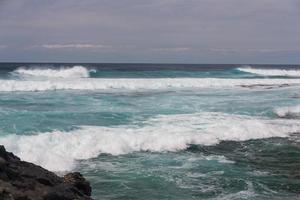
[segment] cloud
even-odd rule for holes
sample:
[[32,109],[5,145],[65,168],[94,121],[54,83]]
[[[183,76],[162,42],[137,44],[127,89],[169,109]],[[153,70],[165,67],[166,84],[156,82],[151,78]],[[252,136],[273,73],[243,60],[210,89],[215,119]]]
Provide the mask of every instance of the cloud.
[[300,49],[293,48],[289,49],[275,48],[250,48],[246,49],[244,48],[240,49],[226,48],[211,48],[207,50],[211,52],[213,52],[227,54],[232,54],[255,53],[291,53],[295,53],[300,52]]
[[7,47],[7,45],[0,45],[0,49],[8,48]]
[[190,47],[175,47],[171,48],[155,48],[149,49],[153,51],[166,52],[185,52],[190,51],[193,49]]
[[109,45],[97,44],[45,44],[36,47],[40,47],[48,49],[106,49],[111,48],[113,47]]
[[300,49],[280,49],[272,48],[274,49],[270,48],[265,48],[261,49],[248,49],[249,52],[267,53],[284,53],[293,52],[297,53],[295,52],[300,52]]
[[226,54],[235,53],[240,53],[241,51],[237,49],[223,48],[211,48],[207,50],[210,52],[222,53]]

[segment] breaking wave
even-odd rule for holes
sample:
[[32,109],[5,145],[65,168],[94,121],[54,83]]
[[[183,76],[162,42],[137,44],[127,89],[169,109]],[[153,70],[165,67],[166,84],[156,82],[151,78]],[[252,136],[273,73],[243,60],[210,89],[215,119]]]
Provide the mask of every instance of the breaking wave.
[[236,68],[240,71],[254,74],[266,76],[277,76],[294,77],[300,77],[300,70],[293,70],[275,69],[260,69],[248,67],[244,67],[242,68]]
[[275,137],[288,137],[290,133],[300,132],[300,121],[294,120],[257,118],[248,116],[206,112],[205,113],[174,115],[161,115],[150,119],[144,122],[143,126],[126,125],[113,127],[89,126],[81,126],[79,129],[67,132],[56,131],[31,135],[11,135],[0,138],[0,143],[6,146],[8,150],[13,152],[23,159],[40,165],[50,170],[59,171],[66,171],[74,169],[77,160],[94,158],[102,154],[120,155],[140,151],[160,152],[185,150],[190,144],[203,145],[214,145],[222,141],[230,140],[233,141],[242,141],[252,139]]
[[300,84],[300,79],[233,79],[211,78],[156,78],[158,79],[151,78],[147,79],[141,78],[134,79],[126,78],[91,78],[87,79],[59,79],[51,80],[53,79],[39,80],[0,80],[0,92],[25,91],[36,91],[59,90],[113,90],[111,89],[120,90],[157,90],[180,89],[204,88],[215,87],[222,87],[245,86],[264,86],[291,85]]
[[300,106],[298,105],[299,106],[294,106],[286,107],[276,108],[274,111],[277,116],[284,118],[296,118],[300,117]]
[[43,69],[39,68],[22,68],[24,67],[19,68],[12,72],[12,74],[21,77],[26,77],[24,78],[31,77],[39,77],[58,78],[86,78],[90,77],[90,70],[82,66],[74,66],[70,68],[57,68],[59,69],[51,68],[47,68]]

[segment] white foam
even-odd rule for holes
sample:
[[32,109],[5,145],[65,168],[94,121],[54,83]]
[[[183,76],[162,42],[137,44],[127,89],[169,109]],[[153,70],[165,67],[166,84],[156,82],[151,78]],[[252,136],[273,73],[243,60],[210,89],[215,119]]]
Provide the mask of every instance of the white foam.
[[212,78],[148,78],[144,79],[140,78],[135,79],[133,78],[89,78],[87,79],[63,79],[29,80],[0,80],[0,91],[4,92],[5,91],[9,92],[14,91],[36,91],[59,90],[152,90],[185,89],[201,88],[222,87],[249,86],[254,85],[280,85],[284,84],[295,85],[300,85],[300,79],[234,79]]
[[232,200],[249,199],[255,199],[258,195],[255,190],[252,182],[246,180],[247,188],[248,189],[232,193],[226,194],[222,194],[219,196],[214,199],[216,200],[228,200],[228,199]]
[[0,138],[0,143],[6,146],[8,150],[13,152],[23,159],[40,165],[50,170],[59,171],[72,170],[76,164],[76,160],[93,158],[105,153],[115,155],[125,154],[137,151],[150,151],[154,152],[177,151],[186,149],[191,144],[214,145],[223,140],[244,141],[244,140],[274,137],[288,137],[290,133],[300,132],[300,122],[296,120],[256,118],[238,115],[233,115],[218,113],[199,113],[197,114],[167,115],[160,116],[145,121],[143,126],[132,126],[132,125],[112,127],[84,126],[70,132],[55,131],[33,135],[11,135]]
[[27,78],[28,77],[39,77],[58,78],[85,78],[89,77],[90,70],[82,66],[74,66],[70,68],[69,67],[63,68],[57,68],[59,69],[51,68],[44,68],[46,69],[38,68],[29,68],[29,69],[21,67],[12,72],[13,75],[15,75]]
[[236,68],[240,71],[255,74],[266,76],[285,76],[296,77],[300,77],[300,69],[298,70],[293,70],[275,69],[261,69],[248,67],[245,67],[241,68]]
[[292,117],[290,118],[296,117],[300,117],[300,107],[298,104],[298,106],[282,107],[274,109],[275,114],[280,117]]

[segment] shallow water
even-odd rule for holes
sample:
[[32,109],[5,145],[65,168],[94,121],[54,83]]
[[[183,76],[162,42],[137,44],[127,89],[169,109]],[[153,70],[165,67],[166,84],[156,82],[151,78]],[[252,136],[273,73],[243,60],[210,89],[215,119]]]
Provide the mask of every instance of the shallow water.
[[278,199],[298,199],[300,191],[300,122],[299,118],[300,94],[300,69],[296,66],[255,66],[205,65],[178,65],[80,64],[15,64],[1,64],[0,87],[0,143],[23,159],[32,162],[59,173],[76,170],[82,172],[92,185],[94,199]]

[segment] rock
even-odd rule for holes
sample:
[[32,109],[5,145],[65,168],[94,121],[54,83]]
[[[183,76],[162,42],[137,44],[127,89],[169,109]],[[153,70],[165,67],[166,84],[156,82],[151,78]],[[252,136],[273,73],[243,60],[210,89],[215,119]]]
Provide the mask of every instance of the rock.
[[0,145],[0,200],[76,200],[91,200],[91,188],[89,182],[85,180],[81,174],[77,172],[66,174],[63,178],[58,176],[54,173],[32,163],[22,161],[16,156],[6,151],[4,146]]
[[81,191],[86,195],[90,196],[91,194],[91,187],[90,185],[79,172],[76,172],[67,174],[63,177],[64,181],[64,183],[72,185],[77,188],[77,189]]
[[240,87],[242,87],[252,89],[260,88],[267,89],[271,89],[284,87],[288,87],[291,85],[287,84],[279,84],[275,85],[269,84],[253,84],[251,85],[240,85]]

